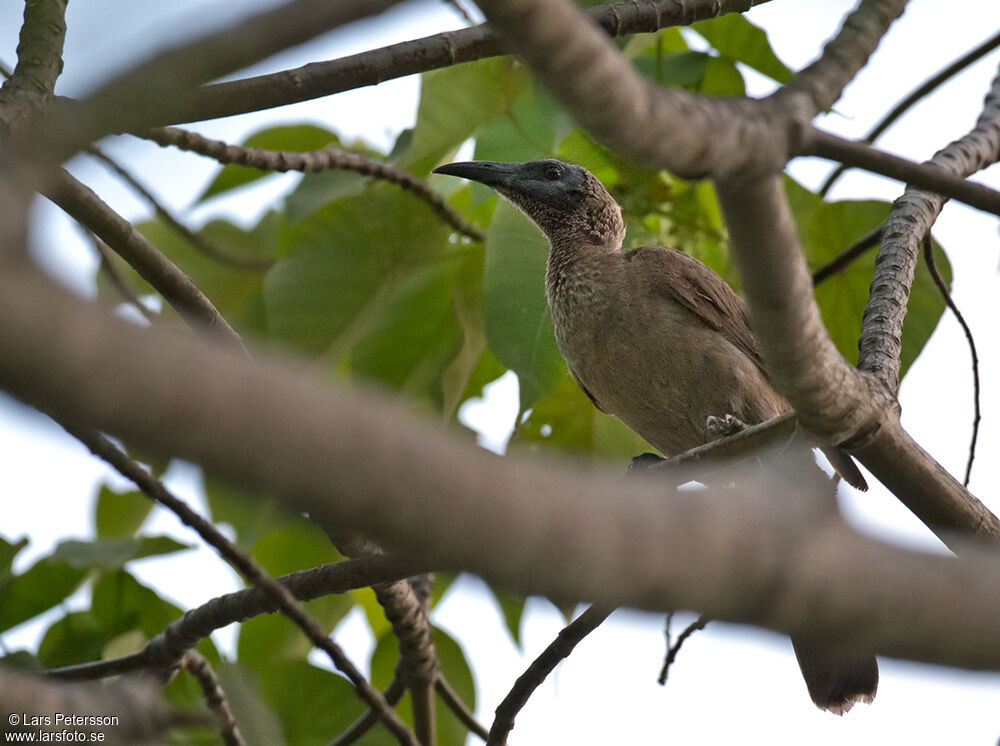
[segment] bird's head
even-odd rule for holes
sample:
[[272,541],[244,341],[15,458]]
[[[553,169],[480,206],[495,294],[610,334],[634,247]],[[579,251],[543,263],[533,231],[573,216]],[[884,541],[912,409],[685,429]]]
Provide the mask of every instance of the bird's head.
[[619,207],[603,185],[593,174],[579,166],[551,159],[518,163],[479,161],[452,163],[435,168],[435,172],[464,178],[484,184],[495,189],[525,212],[553,242],[565,238],[571,240],[584,240],[616,249],[620,248],[624,233],[624,225]]

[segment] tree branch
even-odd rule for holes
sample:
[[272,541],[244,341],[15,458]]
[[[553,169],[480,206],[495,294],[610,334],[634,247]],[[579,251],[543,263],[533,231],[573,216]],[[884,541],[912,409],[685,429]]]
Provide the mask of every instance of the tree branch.
[[[57,713],[114,713],[120,722],[111,727],[104,725],[84,725],[77,731],[98,742],[131,746],[138,743],[156,742],[169,728],[210,725],[204,713],[190,713],[166,709],[157,698],[157,688],[146,682],[113,683],[103,686],[59,683],[45,680],[37,676],[15,673],[0,668],[0,707],[7,713],[38,715]],[[61,724],[53,722],[41,727],[52,736],[65,729]],[[15,724],[5,717],[2,732],[12,734],[10,741],[14,743]],[[38,735],[39,727],[21,723],[21,733]]]
[[933,167],[938,164],[932,159],[928,164],[919,164],[877,149],[860,142],[847,140],[813,128],[808,128],[797,155],[813,155],[854,166],[904,182],[912,187],[934,192],[945,199],[952,198],[981,210],[1000,215],[1000,193],[979,183],[967,181],[951,172]]
[[557,665],[570,655],[580,641],[601,624],[611,613],[613,609],[592,605],[560,631],[554,641],[550,643],[517,680],[508,694],[496,709],[496,715],[485,746],[505,746],[508,736],[514,725],[514,719],[534,692]]
[[20,29],[16,67],[0,89],[0,130],[8,134],[24,127],[34,118],[52,94],[57,80],[63,68],[62,54],[66,30],[65,16],[67,0],[39,0],[25,3],[24,21]]
[[[378,717],[375,712],[369,709],[336,738],[328,746],[348,746],[356,742],[368,732],[378,721]],[[405,693],[407,688],[402,677],[397,670],[396,674],[382,695],[390,705],[394,706],[399,703]]]
[[327,149],[307,152],[279,151],[237,146],[204,137],[194,132],[177,128],[156,128],[140,135],[165,147],[173,146],[185,151],[198,153],[224,164],[236,164],[260,170],[284,172],[289,171],[318,172],[326,170],[347,170],[380,180],[396,184],[428,204],[441,219],[460,233],[480,242],[485,240],[484,234],[461,217],[438,192],[434,191],[427,182],[400,168],[347,151]]
[[382,697],[354,666],[341,649],[322,629],[305,608],[285,586],[275,580],[250,556],[230,541],[209,521],[198,514],[173,494],[155,477],[130,458],[109,440],[98,432],[63,426],[100,458],[106,461],[148,496],[175,514],[184,524],[193,529],[247,580],[261,589],[286,617],[300,628],[315,646],[326,653],[335,667],[351,681],[361,698],[377,711],[382,722],[403,744],[418,745],[412,734]]
[[117,253],[160,293],[163,297],[186,321],[197,329],[207,328],[238,349],[245,350],[242,340],[189,276],[184,273],[126,220],[119,215],[94,192],[67,172],[59,168],[52,183],[43,193],[78,222],[96,235]]
[[[147,669],[161,669],[175,667],[183,655],[216,630],[260,615],[280,611],[278,604],[259,588],[253,587],[220,596],[186,613],[148,641],[142,650],[122,657],[48,670],[45,675],[66,679],[94,679]],[[332,563],[275,578],[300,600],[305,601],[400,578],[425,569],[411,559],[384,554],[369,558]]]
[[262,271],[273,265],[273,261],[230,251],[209,241],[199,233],[191,229],[178,218],[130,172],[99,148],[92,145],[85,150],[102,162],[140,194],[153,209],[158,216],[196,248],[206,255],[218,261],[238,268]]
[[219,731],[225,746],[246,746],[246,742],[239,729],[225,693],[217,675],[206,658],[196,651],[190,649],[181,662],[181,666],[195,678],[203,692],[210,710],[215,714]]
[[[484,24],[473,28],[441,33],[330,61],[311,63],[302,67],[271,74],[205,86],[193,95],[184,109],[163,120],[159,124],[176,124],[247,113],[317,98],[439,68],[503,54],[503,49],[491,31]],[[652,32],[668,26],[688,24],[727,13],[744,11],[767,0],[648,0],[642,3],[620,2],[590,9],[590,16],[609,34],[615,36],[643,32]]]
[[[824,510],[819,525],[800,481],[772,485],[734,500],[733,490],[669,491],[657,480],[578,472],[569,466],[547,467],[529,459],[500,458],[416,422],[411,415],[360,390],[347,394],[303,377],[299,369],[265,359],[255,362],[208,347],[202,341],[127,324],[75,298],[20,264],[0,276],[0,388],[69,421],[90,423],[156,453],[183,457],[203,465],[207,472],[392,545],[410,549],[438,567],[463,568],[518,591],[652,609],[691,608],[718,619],[756,624],[805,638],[831,638],[859,650],[976,668],[1000,668],[1000,643],[992,622],[1000,613],[1000,563],[993,548],[963,547],[963,561],[904,550],[857,535]],[[887,444],[906,455],[906,444],[876,442],[882,431],[857,451]],[[909,467],[901,478],[925,482],[928,476]]]
[[818,285],[831,277],[847,268],[854,261],[868,251],[876,247],[880,242],[884,224],[873,229],[846,248],[833,259],[813,272],[812,278],[814,286]]
[[972,467],[974,462],[981,418],[979,359],[973,335],[969,326],[953,299],[945,282],[938,271],[934,257],[931,237],[929,233],[924,239],[924,257],[929,271],[936,286],[961,327],[967,340],[971,356],[971,368],[973,380],[973,409],[974,413],[969,451],[963,485],[967,487],[970,480]]
[[[876,261],[871,293],[865,309],[859,345],[859,368],[872,374],[887,388],[894,391],[898,383],[902,328],[919,250],[919,244],[937,217],[945,202],[945,197],[911,188],[895,201],[886,224]],[[932,167],[942,173],[963,177],[995,162],[1000,156],[1000,72],[992,82],[981,113],[973,130],[936,153],[931,160]]]

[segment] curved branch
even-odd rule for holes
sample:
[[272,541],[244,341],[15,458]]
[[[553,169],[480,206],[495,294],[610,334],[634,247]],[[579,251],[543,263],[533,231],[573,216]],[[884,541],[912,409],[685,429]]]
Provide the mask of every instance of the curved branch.
[[[439,568],[463,568],[518,591],[652,609],[691,608],[717,619],[756,624],[801,637],[894,656],[978,668],[1000,669],[1000,642],[994,620],[1000,616],[1000,562],[993,547],[962,546],[963,560],[903,550],[854,533],[824,507],[820,517],[801,480],[762,487],[735,500],[732,490],[669,491],[659,481],[541,464],[532,459],[500,458],[421,423],[408,412],[358,388],[347,394],[305,376],[299,368],[265,358],[254,362],[207,346],[202,340],[134,326],[74,298],[29,267],[15,266],[0,278],[0,388],[73,422],[88,422],[158,454],[183,457],[203,465],[207,472],[257,493],[273,495],[314,516],[418,553]],[[912,482],[932,481],[910,468]],[[907,445],[887,443],[903,454]]]
[[496,715],[485,746],[505,746],[508,736],[514,725],[514,719],[534,692],[557,665],[570,655],[580,641],[600,625],[614,610],[594,605],[589,607],[578,617],[561,630],[554,641],[550,643],[517,680],[508,694],[496,709]]
[[919,164],[877,149],[863,143],[849,140],[809,127],[804,130],[803,140],[799,147],[797,155],[814,155],[854,166],[904,182],[911,187],[933,192],[943,200],[951,198],[990,213],[1000,215],[1000,193],[980,183],[967,181],[959,174],[933,167],[938,164],[932,159],[929,163]]
[[[357,741],[367,733],[378,721],[378,716],[373,710],[369,709],[336,738],[328,746],[349,746]],[[406,691],[406,686],[398,671],[387,688],[383,691],[383,696],[390,705],[394,706],[399,703]]]
[[190,650],[181,661],[181,666],[190,673],[197,681],[205,697],[209,708],[216,716],[218,729],[225,746],[246,746],[246,742],[239,729],[225,693],[218,676],[206,658],[196,651]]
[[[1000,33],[993,36],[944,68],[913,90],[901,100],[865,134],[861,141],[871,144],[911,108],[922,99],[929,95],[941,85],[979,60],[1000,45]],[[820,197],[825,197],[839,177],[849,168],[845,165],[839,165],[825,180],[818,193]]]
[[[183,110],[164,120],[161,124],[178,124],[246,113],[313,99],[461,63],[504,54],[504,50],[492,32],[484,24],[473,28],[441,33],[330,61],[311,63],[302,67],[271,74],[205,86],[196,92]],[[592,19],[612,36],[655,31],[671,25],[684,25],[732,12],[740,12],[769,0],[648,0],[639,4],[630,0],[593,8],[589,12]]]
[[[220,596],[186,613],[148,641],[142,650],[122,657],[46,670],[45,675],[65,679],[96,679],[153,668],[173,668],[186,653],[217,629],[264,614],[280,611],[279,606],[259,588],[253,587]],[[305,601],[397,579],[425,569],[412,560],[393,555],[382,554],[369,558],[332,563],[275,578],[300,600]]]
[[[946,198],[936,194],[909,188],[895,202],[886,223],[880,248],[876,258],[872,291],[865,309],[859,345],[859,368],[871,373],[888,389],[895,390],[898,383],[902,328],[919,250],[919,244],[941,211]],[[974,128],[970,132],[939,151],[931,160],[932,167],[946,174],[963,177],[995,162],[1000,156],[1000,72],[998,72],[985,99],[983,108]]]
[[346,170],[398,185],[429,205],[440,218],[460,233],[480,242],[485,240],[484,234],[461,217],[438,192],[434,191],[427,182],[400,168],[347,151],[327,149],[307,152],[280,151],[238,146],[207,138],[197,133],[177,128],[156,128],[140,135],[165,147],[170,146],[209,157],[223,164],[236,164],[260,170],[284,172],[288,171],[317,172],[328,170]]
[[377,690],[372,687],[339,646],[327,635],[290,590],[270,576],[253,558],[230,541],[211,523],[166,489],[162,482],[130,458],[113,443],[98,432],[64,426],[66,430],[89,448],[95,455],[107,462],[156,502],[171,511],[187,526],[193,529],[247,580],[261,589],[286,617],[302,630],[313,645],[326,653],[335,667],[345,675],[355,687],[359,697],[375,710],[386,727],[404,744],[418,745],[412,734]]
[[936,286],[961,327],[967,340],[971,356],[971,365],[973,381],[973,408],[974,412],[969,452],[963,485],[967,487],[970,480],[972,467],[974,462],[981,418],[979,359],[973,335],[969,326],[953,299],[947,285],[938,271],[934,257],[931,237],[928,233],[924,240],[924,257],[929,271]]
[[209,241],[199,233],[191,229],[178,218],[130,172],[96,146],[89,146],[86,151],[101,161],[139,193],[154,210],[166,223],[195,247],[211,258],[238,268],[262,271],[273,265],[273,261],[230,251]]
[[63,68],[62,56],[66,30],[66,0],[41,0],[25,3],[24,20],[20,30],[16,66],[0,89],[0,130],[16,131],[29,124],[52,93]]
[[166,301],[190,324],[198,328],[207,328],[229,342],[238,349],[245,349],[240,337],[193,281],[129,223],[104,202],[98,195],[61,168],[43,194],[78,222],[96,235],[121,257],[161,294]]
[[697,632],[704,629],[711,621],[710,617],[700,616],[683,630],[675,641],[671,642],[670,637],[670,617],[668,614],[667,629],[667,650],[662,668],[658,677],[657,681],[661,686],[666,684],[670,667],[675,661],[680,650],[688,638]]
[[488,739],[489,733],[482,724],[477,721],[474,714],[443,675],[439,674],[435,684],[436,691],[444,703],[469,730],[484,741]]

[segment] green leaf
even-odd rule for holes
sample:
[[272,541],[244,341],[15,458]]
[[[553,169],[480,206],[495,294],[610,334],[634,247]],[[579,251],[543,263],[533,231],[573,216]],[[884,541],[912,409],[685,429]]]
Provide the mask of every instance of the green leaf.
[[62,560],[72,567],[82,569],[117,570],[128,562],[147,557],[172,553],[193,548],[166,536],[144,536],[136,538],[111,538],[88,541],[67,540],[59,544],[51,556],[53,560]]
[[523,161],[552,157],[554,142],[557,136],[557,129],[569,129],[568,120],[556,103],[545,92],[528,83],[518,98],[504,115],[481,126],[475,132],[476,140],[474,158],[478,160]]
[[273,498],[255,496],[205,475],[204,481],[205,491],[213,522],[229,524],[235,532],[237,545],[246,549],[251,547],[263,534],[288,521],[298,520],[297,514]]
[[440,257],[448,244],[449,229],[425,205],[392,185],[372,184],[360,195],[330,203],[288,230],[284,242],[288,252],[265,276],[264,295],[270,332],[279,340],[315,353],[327,349],[337,341],[336,347],[328,352],[332,363],[347,354],[357,341],[370,332],[391,301],[398,283],[405,273]]
[[738,13],[730,13],[716,18],[691,24],[691,28],[699,34],[721,54],[731,60],[743,63],[782,84],[791,78],[792,73],[773,52],[765,32]]
[[624,462],[637,454],[657,451],[618,419],[600,412],[590,401],[567,372],[552,392],[536,404],[511,441],[509,447],[511,451],[524,450],[536,451],[547,448]]
[[[433,638],[442,672],[468,707],[474,711],[476,699],[475,683],[467,660],[461,646],[443,630],[433,627]],[[372,655],[371,664],[371,680],[373,685],[384,689],[392,679],[399,659],[397,640],[390,632],[380,638]],[[468,730],[437,697],[435,701],[438,729],[438,742],[440,746],[464,746]],[[398,712],[404,721],[412,725],[412,706],[408,695],[400,704]]]
[[360,194],[369,182],[368,177],[356,172],[341,170],[329,170],[316,173],[306,173],[297,186],[285,201],[286,217],[290,223],[295,224],[331,202]]
[[419,267],[401,280],[395,295],[369,333],[356,344],[351,354],[351,371],[357,376],[397,389],[401,389],[414,396],[429,395],[437,407],[442,403],[441,376],[460,348],[462,331],[453,307],[453,287],[460,265],[458,258]]
[[0,535],[0,584],[4,583],[10,576],[13,561],[17,554],[30,544],[27,537],[22,537],[12,544]]
[[[160,597],[156,591],[141,583],[126,570],[104,573],[94,585],[91,610],[92,617],[100,624],[106,635],[105,646],[115,638],[129,631],[140,631],[148,640],[182,615],[181,609]],[[199,650],[208,655],[211,660],[217,660],[218,656],[210,642],[206,639],[204,647],[199,644]]]
[[39,560],[21,573],[8,577],[0,587],[0,632],[10,629],[44,612],[60,603],[76,590],[86,575],[86,569],[50,555]]
[[278,661],[272,662],[261,670],[258,679],[261,695],[280,721],[286,743],[298,746],[323,746],[346,729],[365,711],[365,707],[352,686],[343,676],[331,671],[315,667],[303,661]]
[[[273,577],[343,559],[328,537],[314,522],[300,518],[265,534],[254,545],[252,555]],[[283,658],[304,660],[313,646],[299,627],[278,612],[252,618],[240,625],[237,652],[239,662],[259,670],[271,659]],[[355,600],[348,594],[335,594],[306,603],[309,612],[325,631],[331,631],[353,606]]]
[[704,74],[696,90],[700,93],[713,96],[743,96],[746,92],[744,78],[734,63],[726,59],[711,57],[707,62]]
[[[891,208],[889,203],[875,200],[826,203],[791,180],[786,178],[786,188],[809,265],[814,270],[830,261],[845,248],[886,219]],[[839,351],[851,364],[856,364],[858,357],[857,343],[874,267],[876,251],[872,249],[856,260],[845,270],[821,283],[816,289],[816,297],[825,324]],[[902,336],[901,378],[918,355],[933,332],[945,308],[944,302],[923,262],[919,261],[915,275]],[[950,265],[940,246],[935,242],[935,255],[939,269],[946,283],[950,284],[951,274]]]
[[95,529],[98,537],[107,538],[125,538],[133,536],[139,529],[154,506],[154,502],[142,492],[134,491],[119,493],[106,486],[102,486],[95,502]]
[[[162,221],[156,219],[138,224],[136,228],[193,280],[224,316],[240,330],[260,333],[262,327],[259,301],[262,282],[262,272],[238,268],[210,257]],[[214,219],[199,231],[209,242],[236,255],[266,259],[276,258],[283,219],[278,213],[272,212],[265,215],[254,228],[245,230],[227,221]],[[116,264],[131,285],[140,295],[154,293],[153,289],[122,261],[115,259]],[[120,301],[120,293],[105,279],[98,285],[101,296]],[[174,313],[168,305],[164,304],[165,313]]]
[[51,668],[77,664],[101,659],[104,647],[110,638],[107,629],[96,620],[90,611],[69,612],[49,627],[39,645],[38,658],[44,668]]
[[521,92],[527,80],[527,75],[510,57],[496,57],[449,67],[425,73],[421,76],[421,90],[416,123],[410,144],[400,159],[400,165],[419,175],[427,174],[445,155],[470,137],[479,126],[506,113]]
[[[249,746],[283,746],[287,743],[297,743],[286,739],[282,723],[270,705],[267,697],[262,690],[261,681],[252,671],[238,664],[227,663],[216,667],[219,678],[240,729]],[[291,697],[291,690],[286,690],[283,697]],[[322,712],[316,712],[317,717],[323,717]]]
[[462,338],[461,349],[441,375],[442,409],[446,421],[454,417],[461,403],[475,392],[469,393],[469,385],[486,349],[486,340],[484,330],[482,280],[485,254],[481,251],[470,252],[460,267],[452,292],[454,315],[461,328]]
[[496,588],[490,588],[500,608],[507,629],[516,645],[520,646],[522,642],[521,635],[521,624],[526,602],[524,597]]
[[506,201],[501,200],[497,206],[486,237],[484,276],[484,312],[486,337],[491,350],[499,361],[517,373],[520,385],[520,406],[523,412],[554,387],[567,370],[557,349],[544,291],[544,277],[548,246],[545,238],[529,219]]
[[710,55],[702,52],[688,50],[674,53],[664,54],[646,53],[636,58],[633,63],[637,69],[647,77],[661,85],[683,87],[693,89],[697,87],[705,75],[708,64],[711,59]]
[[[240,144],[244,147],[301,152],[306,152],[323,149],[332,143],[339,143],[337,135],[327,130],[312,124],[275,126],[258,132],[248,137]],[[243,166],[230,164],[222,167],[215,178],[195,201],[202,202],[211,197],[273,174],[275,172],[263,171]]]

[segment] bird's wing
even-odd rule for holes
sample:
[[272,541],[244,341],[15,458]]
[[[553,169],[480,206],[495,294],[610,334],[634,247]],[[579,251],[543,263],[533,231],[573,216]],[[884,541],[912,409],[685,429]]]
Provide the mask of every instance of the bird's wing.
[[720,332],[728,341],[747,355],[764,371],[757,341],[750,328],[745,306],[742,300],[719,275],[697,259],[675,249],[659,246],[644,246],[625,253],[626,262],[633,265],[636,281],[648,283],[651,290],[658,292],[681,304],[712,328]]

